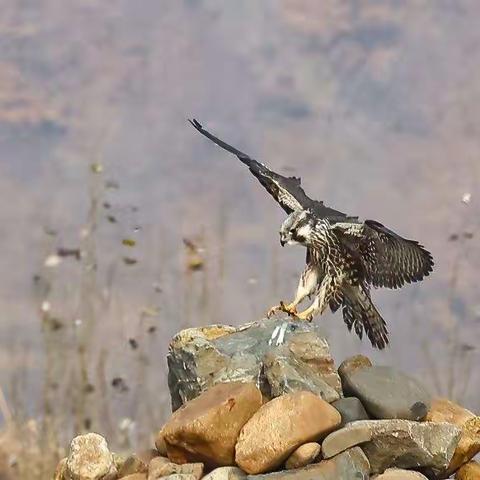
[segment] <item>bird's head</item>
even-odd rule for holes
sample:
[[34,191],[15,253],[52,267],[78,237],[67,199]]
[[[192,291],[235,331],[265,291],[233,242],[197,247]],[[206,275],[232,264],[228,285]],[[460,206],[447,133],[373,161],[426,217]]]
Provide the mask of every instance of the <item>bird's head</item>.
[[309,210],[298,210],[293,212],[286,218],[281,227],[280,232],[280,242],[282,246],[287,245],[301,244],[306,245],[309,243],[310,235],[314,227],[314,223],[315,223],[313,215]]

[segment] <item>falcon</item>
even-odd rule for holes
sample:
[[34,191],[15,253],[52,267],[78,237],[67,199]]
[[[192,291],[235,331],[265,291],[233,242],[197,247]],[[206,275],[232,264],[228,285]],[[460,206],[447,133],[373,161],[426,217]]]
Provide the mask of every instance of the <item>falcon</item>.
[[[403,238],[377,221],[371,220],[360,221],[357,216],[349,216],[308,197],[301,186],[300,178],[280,175],[259,162],[213,135],[195,119],[189,121],[200,133],[225,150],[237,156],[288,215],[280,229],[280,242],[282,246],[296,244],[306,246],[306,266],[301,275],[293,301],[287,304],[282,301],[267,312],[269,317],[278,311],[283,311],[296,318],[309,321],[329,308],[334,313],[341,307],[344,321],[349,331],[354,330],[361,340],[365,331],[373,347],[383,350],[389,342],[386,323],[371,300],[370,289],[383,287],[393,289],[399,288],[406,284],[421,281],[432,272],[434,263],[431,254],[416,241]],[[313,303],[300,313],[296,308],[305,298],[314,296]]]

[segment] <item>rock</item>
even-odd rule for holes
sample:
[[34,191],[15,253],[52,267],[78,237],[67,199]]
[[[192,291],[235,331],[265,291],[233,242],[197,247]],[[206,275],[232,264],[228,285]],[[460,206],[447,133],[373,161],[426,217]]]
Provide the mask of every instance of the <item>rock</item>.
[[310,391],[330,403],[340,398],[342,392],[340,379],[335,369],[333,360],[330,354],[328,345],[325,339],[320,337],[315,332],[304,332],[291,336],[287,344],[267,352],[264,358],[264,370],[270,389],[270,394],[273,398],[283,394],[299,391]]
[[189,474],[172,474],[161,478],[163,478],[165,480],[194,480],[196,479],[195,475]]
[[145,473],[132,473],[134,474],[130,474],[124,477],[123,476],[123,480],[147,480],[147,474]]
[[480,479],[480,465],[477,461],[472,461],[462,466],[455,474],[455,479],[460,480],[476,480]]
[[161,472],[164,465],[169,464],[171,463],[169,459],[161,456],[159,456],[154,458],[149,462],[148,469],[148,478],[150,479],[154,478],[153,479],[161,477]]
[[366,411],[361,402],[358,398],[354,397],[346,397],[338,400],[332,403],[332,406],[338,410],[341,415],[342,421],[341,426],[353,421],[362,420],[368,420],[369,417]]
[[462,465],[472,459],[476,454],[480,452],[480,417],[475,416],[472,412],[446,399],[438,398],[433,401],[430,409],[425,420],[435,422],[447,422],[458,426],[462,429],[462,433],[459,442],[449,466],[445,473],[441,476],[445,478],[449,476],[454,472]]
[[356,445],[361,445],[370,462],[372,473],[380,473],[390,467],[395,467],[408,469],[415,468],[430,468],[436,473],[442,471],[449,465],[462,431],[457,427],[447,423],[421,423],[405,420],[365,420],[350,423],[340,430],[330,434],[322,443],[322,453],[325,459]]
[[161,456],[160,452],[158,450],[154,449],[144,449],[146,450],[141,450],[136,453],[135,455],[143,462],[147,465],[151,462],[152,459]]
[[244,480],[246,476],[246,473],[238,467],[230,466],[228,467],[220,467],[212,471],[203,478],[203,480]]
[[418,381],[390,367],[374,366],[367,368],[363,368],[348,372],[343,374],[342,379],[345,391],[359,398],[366,410],[372,417],[380,419],[388,419],[395,418],[411,420],[419,420],[425,417],[430,406],[431,399],[429,394]]
[[147,464],[136,455],[129,455],[118,467],[117,465],[118,471],[118,478],[120,478],[137,473],[145,473],[148,469]]
[[276,472],[265,475],[256,475],[247,477],[248,480],[364,480],[368,480],[369,476],[369,465],[368,460],[359,447],[344,452],[329,460],[324,460],[319,463],[307,466],[301,469]]
[[[184,330],[175,336],[170,345],[167,359],[169,370],[168,379],[172,402],[172,409],[176,410],[185,402],[194,398],[215,384],[234,381],[254,382],[268,399],[291,390],[310,390],[329,399],[337,399],[341,394],[341,383],[329,351],[328,345],[318,326],[312,323],[287,319],[283,321],[273,318],[236,328],[218,325]],[[278,330],[284,327],[283,344],[277,347],[275,342],[270,342],[273,332]],[[287,385],[288,380],[297,383],[293,388]]]
[[429,480],[424,475],[418,472],[410,470],[406,470],[393,468],[394,469],[387,469],[384,473],[374,477],[373,476],[374,480]]
[[[188,463],[179,465],[163,459],[163,457],[157,457],[150,462],[148,473],[148,480],[155,480],[163,477],[167,477],[175,475],[188,475],[190,480],[199,480],[203,477],[204,463]],[[161,460],[157,459],[161,458]]]
[[116,476],[116,469],[113,456],[109,449],[106,441],[102,436],[95,433],[90,433],[78,436],[73,439],[70,445],[69,455],[67,459],[67,468],[66,475],[72,480],[93,480],[109,478]]
[[371,367],[372,364],[369,358],[363,355],[358,355],[347,358],[343,361],[338,368],[338,372],[343,383],[343,377],[347,376],[355,371],[365,368]]
[[322,438],[337,427],[341,421],[340,414],[331,406],[319,397],[309,392],[296,392],[278,397],[263,405],[244,426],[237,441],[235,458],[237,465],[250,474],[262,473],[279,467],[295,449],[305,443]]
[[287,470],[300,468],[314,462],[320,453],[321,447],[319,443],[313,442],[309,442],[298,447],[290,456],[286,461],[285,466]]
[[119,471],[121,468],[124,462],[127,460],[128,456],[120,454],[113,452],[112,455],[113,455],[113,459],[116,470]]
[[168,456],[171,461],[176,463],[201,462],[205,463],[210,467],[234,465],[235,445],[240,431],[245,424],[261,406],[263,402],[262,394],[253,383],[231,382],[233,383],[218,384],[184,405],[182,409],[176,411],[162,429],[161,434],[165,441]]
[[155,445],[157,450],[160,455],[166,457],[167,455],[167,449],[165,440],[163,434],[163,427],[158,433],[155,441]]
[[[64,480],[67,468],[67,457],[61,459],[57,465],[54,475],[54,480]],[[3,472],[0,472],[0,479],[3,479],[3,475],[1,473]],[[5,478],[7,478],[6,475]]]

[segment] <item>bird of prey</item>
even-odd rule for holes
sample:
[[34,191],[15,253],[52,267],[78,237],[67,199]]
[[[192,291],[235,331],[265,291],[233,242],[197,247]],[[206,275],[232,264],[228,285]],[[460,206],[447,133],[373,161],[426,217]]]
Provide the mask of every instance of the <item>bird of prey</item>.
[[[344,214],[308,197],[302,188],[300,178],[282,176],[208,132],[197,120],[190,120],[191,124],[206,137],[219,146],[238,157],[280,205],[288,215],[280,228],[280,241],[282,246],[286,244],[300,244],[306,247],[306,266],[301,275],[294,300],[289,305],[282,302],[269,310],[268,317],[277,311],[283,311],[296,318],[311,321],[315,315],[323,313],[328,306],[334,313],[342,306],[343,319],[349,330],[353,330],[361,339],[365,331],[373,346],[382,350],[389,342],[386,323],[371,300],[370,289],[384,287],[394,289],[409,283],[420,281],[432,272],[434,263],[431,254],[416,241],[403,238],[377,221],[371,220],[362,221],[357,217]],[[303,311],[297,312],[298,303],[313,295],[313,304]]]

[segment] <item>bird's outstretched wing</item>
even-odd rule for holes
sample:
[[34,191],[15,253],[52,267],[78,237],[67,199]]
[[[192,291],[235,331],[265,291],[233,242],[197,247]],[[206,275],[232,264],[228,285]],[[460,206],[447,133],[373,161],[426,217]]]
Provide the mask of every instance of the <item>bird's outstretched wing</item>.
[[364,257],[367,276],[370,283],[376,287],[398,288],[407,283],[412,283],[422,280],[432,272],[434,263],[431,253],[416,241],[403,238],[380,223],[372,220],[364,221],[369,253]]
[[227,151],[237,156],[241,162],[248,166],[250,171],[260,182],[264,187],[288,214],[295,210],[306,209],[310,209],[317,217],[347,217],[344,213],[335,210],[325,206],[323,202],[310,199],[305,193],[301,186],[301,179],[296,177],[286,177],[270,170],[266,166],[218,138],[203,128],[197,120],[188,120],[199,132],[216,144]]
[[333,227],[344,236],[346,245],[351,249],[356,250],[360,257],[365,271],[365,278],[367,282],[375,287],[399,288],[406,283],[412,283],[422,280],[432,272],[434,264],[432,254],[416,241],[405,239],[380,223],[372,220],[367,220],[362,223],[338,223]]

